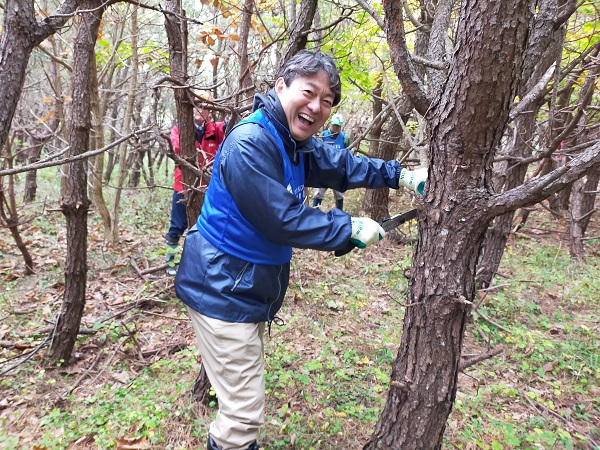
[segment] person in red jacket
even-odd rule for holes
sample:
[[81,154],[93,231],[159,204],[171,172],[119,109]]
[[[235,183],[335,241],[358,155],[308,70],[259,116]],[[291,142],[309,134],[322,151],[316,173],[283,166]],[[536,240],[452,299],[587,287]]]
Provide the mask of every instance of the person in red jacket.
[[[211,120],[209,110],[200,105],[194,111],[195,144],[198,151],[198,167],[203,170],[212,166],[217,149],[224,139],[227,122],[215,122]],[[180,238],[185,232],[188,227],[183,191],[182,172],[179,166],[175,166],[170,225],[169,231],[166,235],[166,263],[173,262]],[[179,132],[177,123],[171,130],[170,137],[174,152],[180,154]],[[168,267],[167,274],[174,276],[177,270],[173,267]],[[201,182],[201,186],[206,186],[205,182]],[[201,96],[208,100],[207,95]]]

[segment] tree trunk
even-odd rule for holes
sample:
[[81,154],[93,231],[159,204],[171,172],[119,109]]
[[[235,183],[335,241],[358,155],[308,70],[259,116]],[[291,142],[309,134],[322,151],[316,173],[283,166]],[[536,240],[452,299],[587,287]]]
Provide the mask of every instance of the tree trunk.
[[[37,170],[31,170],[26,173],[24,193],[23,196],[23,200],[25,203],[32,202],[36,199],[37,189]],[[28,150],[28,156],[27,161],[29,165],[38,161],[39,161],[43,144],[38,144]]]
[[[395,158],[398,152],[398,146],[403,134],[403,130],[400,124],[400,120],[396,114],[392,114],[387,130],[383,132],[384,139],[373,150],[369,152],[369,157],[391,160]],[[380,221],[390,216],[389,207],[389,188],[385,187],[377,189],[366,189],[363,204],[365,211],[373,220]]]
[[[112,222],[110,212],[104,198],[103,193],[102,174],[103,176],[105,154],[102,153],[95,156],[92,160],[93,164],[92,175],[92,184],[91,191],[92,203],[99,214],[102,220],[105,241],[110,240]],[[104,115],[101,107],[98,84],[97,72],[97,68],[94,60],[90,78],[90,111],[92,115],[92,124],[91,149],[99,149],[104,147],[104,128],[103,123]]]
[[[60,313],[53,334],[48,356],[51,364],[68,364],[78,334],[85,303],[87,267],[87,216],[90,204],[87,195],[87,160],[80,160],[70,164],[66,195],[62,198],[61,207],[66,219],[67,235],[67,250],[65,266],[65,291]],[[71,119],[70,156],[75,156],[86,152],[89,148],[91,123],[90,86],[91,72],[95,67],[95,56],[94,47],[104,8],[97,0],[87,0],[82,3],[81,8],[94,11],[82,14],[74,49],[72,109]]]
[[[115,165],[115,158],[116,152],[113,148],[107,152],[108,154],[108,158],[104,172],[103,178],[105,183],[109,183],[112,177]],[[111,113],[110,118],[112,122],[113,126],[111,128],[111,142],[114,140],[115,134],[114,132],[117,121],[120,104],[120,99],[115,98],[111,109]]]
[[586,180],[581,179],[574,183],[571,193],[571,208],[570,212],[571,216],[570,225],[570,251],[572,256],[578,261],[583,261],[584,257],[584,253],[583,238],[592,215],[595,211],[594,207],[597,189],[600,178],[600,170],[589,171]]
[[[117,132],[119,121],[119,113],[122,109],[122,103],[123,96],[113,96],[112,101],[110,117],[110,121],[112,122],[112,126],[110,126],[111,134],[110,132],[109,142],[114,142],[117,138]],[[109,183],[112,177],[112,175],[116,162],[117,154],[117,150],[108,150],[108,159],[104,175],[104,179],[105,183]],[[115,85],[119,86],[124,84],[129,72],[127,66],[118,69],[117,74],[117,78]]]
[[[19,229],[19,217],[16,202],[14,186],[14,175],[8,175],[6,176],[0,176],[0,226],[8,228],[23,258],[25,266],[24,274],[29,275],[33,274],[33,260],[31,254],[21,236]],[[0,148],[0,158],[3,162],[2,169],[12,169],[14,160],[12,150],[13,139],[6,142],[4,148]]]
[[318,2],[317,0],[302,0],[299,9],[300,12],[290,29],[290,34],[287,46],[283,54],[281,61],[279,61],[279,66],[283,65],[286,61],[299,51],[305,48],[308,41],[308,32],[312,25],[316,11]]
[[[237,53],[240,59],[240,67],[239,84],[238,88],[241,90],[252,87],[254,85],[252,69],[250,66],[248,55],[248,40],[254,6],[254,0],[245,0],[242,18],[239,28],[239,41],[237,47]],[[254,89],[245,92],[237,98],[236,105],[240,105],[242,97],[253,98],[254,94]]]
[[427,114],[432,135],[429,157],[429,180],[419,220],[419,237],[409,287],[406,312],[400,349],[392,367],[391,383],[386,405],[381,415],[374,434],[364,449],[441,449],[444,430],[456,395],[458,371],[466,321],[474,294],[475,270],[483,237],[491,218],[486,205],[490,195],[488,188],[493,151],[500,142],[508,117],[509,108],[516,94],[531,14],[528,4],[522,1],[478,2],[468,0],[463,3],[459,20],[457,49],[440,101],[430,107],[430,101],[414,75],[414,67],[400,67],[406,62],[399,57],[405,52],[401,2],[384,2],[388,39],[400,39],[390,43],[393,62],[404,88],[418,110]]
[[[366,189],[363,203],[363,209],[373,220],[380,221],[389,215],[388,203],[389,188],[381,188],[379,189]],[[383,158],[379,141],[381,137],[383,125],[383,121],[380,121],[377,126],[373,127],[369,134],[369,157]],[[372,113],[373,121],[383,111],[382,93],[383,77],[379,76],[376,86],[373,90],[373,104]],[[395,148],[394,153],[389,159],[392,159],[395,155]],[[388,149],[387,153],[391,152]],[[390,127],[392,129],[393,123]]]
[[[477,282],[479,288],[486,288],[490,286],[493,278],[496,274],[503,256],[506,244],[511,232],[515,211],[511,211],[495,218],[492,224],[487,231],[482,248],[482,256],[477,268]],[[510,146],[508,155],[515,158],[524,158],[531,155],[531,142],[536,125],[536,113],[539,107],[533,107],[533,111],[517,119],[515,126],[514,139]],[[527,170],[527,165],[516,163],[506,168],[508,164],[501,163],[498,172],[494,175],[505,177],[504,183],[497,183],[507,191],[523,184]]]
[[[188,80],[187,69],[187,23],[178,19],[184,14],[182,9],[180,0],[167,0],[167,9],[178,15],[166,15],[165,25],[168,37],[171,71],[173,78],[182,85],[186,85]],[[195,147],[193,125],[193,107],[185,90],[176,88],[175,93],[179,129],[180,147],[180,155],[190,163],[196,167],[198,166],[197,151]],[[192,226],[196,221],[201,210],[204,198],[203,194],[195,187],[199,185],[197,176],[182,166],[182,175],[184,187],[184,197],[186,201],[186,210],[188,222],[188,226]],[[201,369],[195,382],[193,393],[198,401],[204,403],[209,399],[210,383],[205,371]]]
[[[169,48],[171,75],[180,86],[187,86],[189,79],[187,72],[187,44],[188,40],[187,21],[179,19],[186,14],[182,9],[180,0],[169,0],[166,4],[168,10],[176,14],[166,16],[165,25],[169,43]],[[195,167],[199,166],[194,134],[193,117],[193,105],[186,89],[175,89],[175,95],[179,130],[180,148],[180,156]],[[181,168],[184,188],[188,226],[192,226],[200,213],[204,198],[203,192],[198,189],[199,181],[196,175],[184,166]]]
[[[34,47],[52,34],[66,22],[78,4],[76,0],[68,0],[61,4],[57,11],[59,17],[52,15],[37,24],[34,2],[30,0],[7,0],[4,7],[2,34],[0,38],[0,100],[2,104],[0,111],[0,149],[5,148],[10,128],[22,90],[29,58]],[[26,266],[26,273],[30,273],[33,263],[30,255],[16,228],[11,228],[11,232],[24,258]]]
[[[133,116],[137,90],[138,63],[137,48],[138,25],[137,18],[137,6],[134,5],[131,17],[131,55],[130,64],[132,69],[129,87],[128,101],[122,128],[122,134],[126,135],[130,133],[133,120]],[[118,148],[117,153],[118,155],[119,169],[115,195],[113,202],[111,233],[112,244],[117,244],[119,236],[119,211],[122,192],[126,177],[129,169],[127,153],[128,147],[128,142],[124,141]]]
[[57,11],[58,16],[51,15],[39,23],[36,22],[34,2],[30,0],[7,0],[4,9],[4,23],[0,40],[0,99],[2,103],[0,110],[0,148],[4,147],[11,124],[22,90],[29,58],[34,47],[52,34],[66,22],[79,3],[75,0],[68,0],[61,4]]

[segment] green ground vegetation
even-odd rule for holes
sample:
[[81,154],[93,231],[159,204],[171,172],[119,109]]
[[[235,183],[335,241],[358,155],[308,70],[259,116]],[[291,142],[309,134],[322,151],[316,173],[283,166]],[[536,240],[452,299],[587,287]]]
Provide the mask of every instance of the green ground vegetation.
[[[89,281],[82,333],[69,366],[47,367],[43,347],[24,363],[23,358],[43,343],[60,308],[64,285],[65,228],[60,213],[48,212],[57,193],[48,187],[46,200],[25,206],[21,213],[26,220],[21,230],[36,261],[36,275],[23,277],[19,255],[8,232],[0,235],[0,372],[0,449],[180,449],[203,448],[207,429],[214,411],[215,399],[201,405],[190,391],[199,369],[194,335],[181,303],[175,297],[172,278],[161,272],[141,274],[137,272],[164,263],[163,237],[168,225],[171,190],[165,189],[129,191],[125,197],[121,240],[117,246],[105,244],[98,216],[90,214]],[[596,449],[600,440],[600,353],[598,336],[600,301],[600,241],[586,241],[587,257],[585,264],[576,264],[570,259],[561,222],[550,219],[542,208],[532,213],[526,227],[511,238],[500,271],[491,289],[477,293],[476,310],[468,324],[463,354],[470,358],[502,345],[503,352],[466,369],[459,376],[459,390],[446,430],[444,449]],[[385,401],[390,379],[390,368],[401,338],[406,278],[414,250],[411,244],[398,245],[386,240],[382,245],[337,258],[330,254],[308,250],[296,251],[292,264],[291,282],[279,326],[274,325],[266,341],[267,421],[259,439],[264,449],[360,449],[374,428]],[[397,213],[410,207],[408,197],[391,193],[391,211]],[[347,194],[346,208],[355,214],[360,213],[361,190]],[[415,236],[414,224],[400,230],[409,238]],[[52,181],[51,168],[40,175],[48,186]],[[598,220],[593,220],[588,234],[598,236]],[[334,206],[330,193],[322,207]]]

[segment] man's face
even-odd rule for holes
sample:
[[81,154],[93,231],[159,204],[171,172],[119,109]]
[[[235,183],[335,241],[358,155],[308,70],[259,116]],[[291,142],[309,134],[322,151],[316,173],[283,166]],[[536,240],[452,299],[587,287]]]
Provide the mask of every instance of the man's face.
[[332,131],[334,134],[338,134],[341,130],[341,126],[340,125],[336,125],[332,124],[331,127]]
[[290,132],[293,138],[298,141],[304,140],[315,134],[324,124],[330,115],[334,99],[334,94],[329,86],[329,79],[324,71],[312,76],[295,78],[288,87],[282,77],[278,78],[275,84],[275,89],[281,103],[287,119]]
[[205,123],[208,119],[209,115],[209,111],[205,109],[201,108],[203,109],[194,108],[194,122],[199,126]]

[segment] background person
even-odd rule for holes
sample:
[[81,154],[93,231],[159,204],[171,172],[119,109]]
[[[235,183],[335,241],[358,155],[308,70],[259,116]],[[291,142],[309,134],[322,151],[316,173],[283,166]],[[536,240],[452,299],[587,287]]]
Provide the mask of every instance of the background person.
[[[338,113],[333,115],[330,124],[330,128],[324,131],[323,136],[323,141],[336,149],[346,149],[350,144],[350,139],[342,130],[343,123],[343,118],[341,114]],[[318,189],[316,195],[314,196],[312,206],[315,207],[319,207],[324,199],[327,188],[322,187]],[[344,193],[333,189],[334,198],[336,202],[336,208],[343,210],[343,205]]]
[[346,248],[351,241],[361,249],[380,241],[385,233],[378,223],[369,218],[354,218],[336,208],[326,213],[304,204],[304,186],[324,186],[341,191],[361,187],[376,188],[386,186],[397,189],[400,183],[414,190],[427,179],[426,169],[414,172],[401,168],[398,162],[354,156],[346,149],[333,149],[313,136],[324,124],[333,108],[341,100],[341,83],[337,69],[331,58],[322,53],[303,50],[294,55],[279,71],[273,90],[255,96],[252,114],[235,126],[227,136],[216,156],[211,180],[198,221],[187,234],[175,285],[177,296],[187,305],[205,370],[218,399],[218,410],[209,430],[207,450],[258,450],[257,436],[265,420],[264,330],[269,328],[281,306],[288,286],[292,247],[332,251]]
[[[219,145],[223,141],[227,122],[215,122],[211,120],[209,110],[205,108],[203,104],[198,104],[194,109],[194,121],[195,143],[198,153],[198,164],[200,169],[204,170],[212,165]],[[165,237],[166,243],[166,262],[168,263],[174,260],[180,237],[184,234],[188,227],[186,209],[184,201],[182,178],[182,172],[179,166],[175,166],[170,223],[169,229]],[[177,123],[171,130],[170,137],[174,152],[180,155],[180,146],[178,126]],[[174,276],[177,272],[173,266],[166,269],[168,274]],[[203,99],[208,100],[208,94],[200,94]],[[205,182],[201,182],[201,186],[206,186]]]

